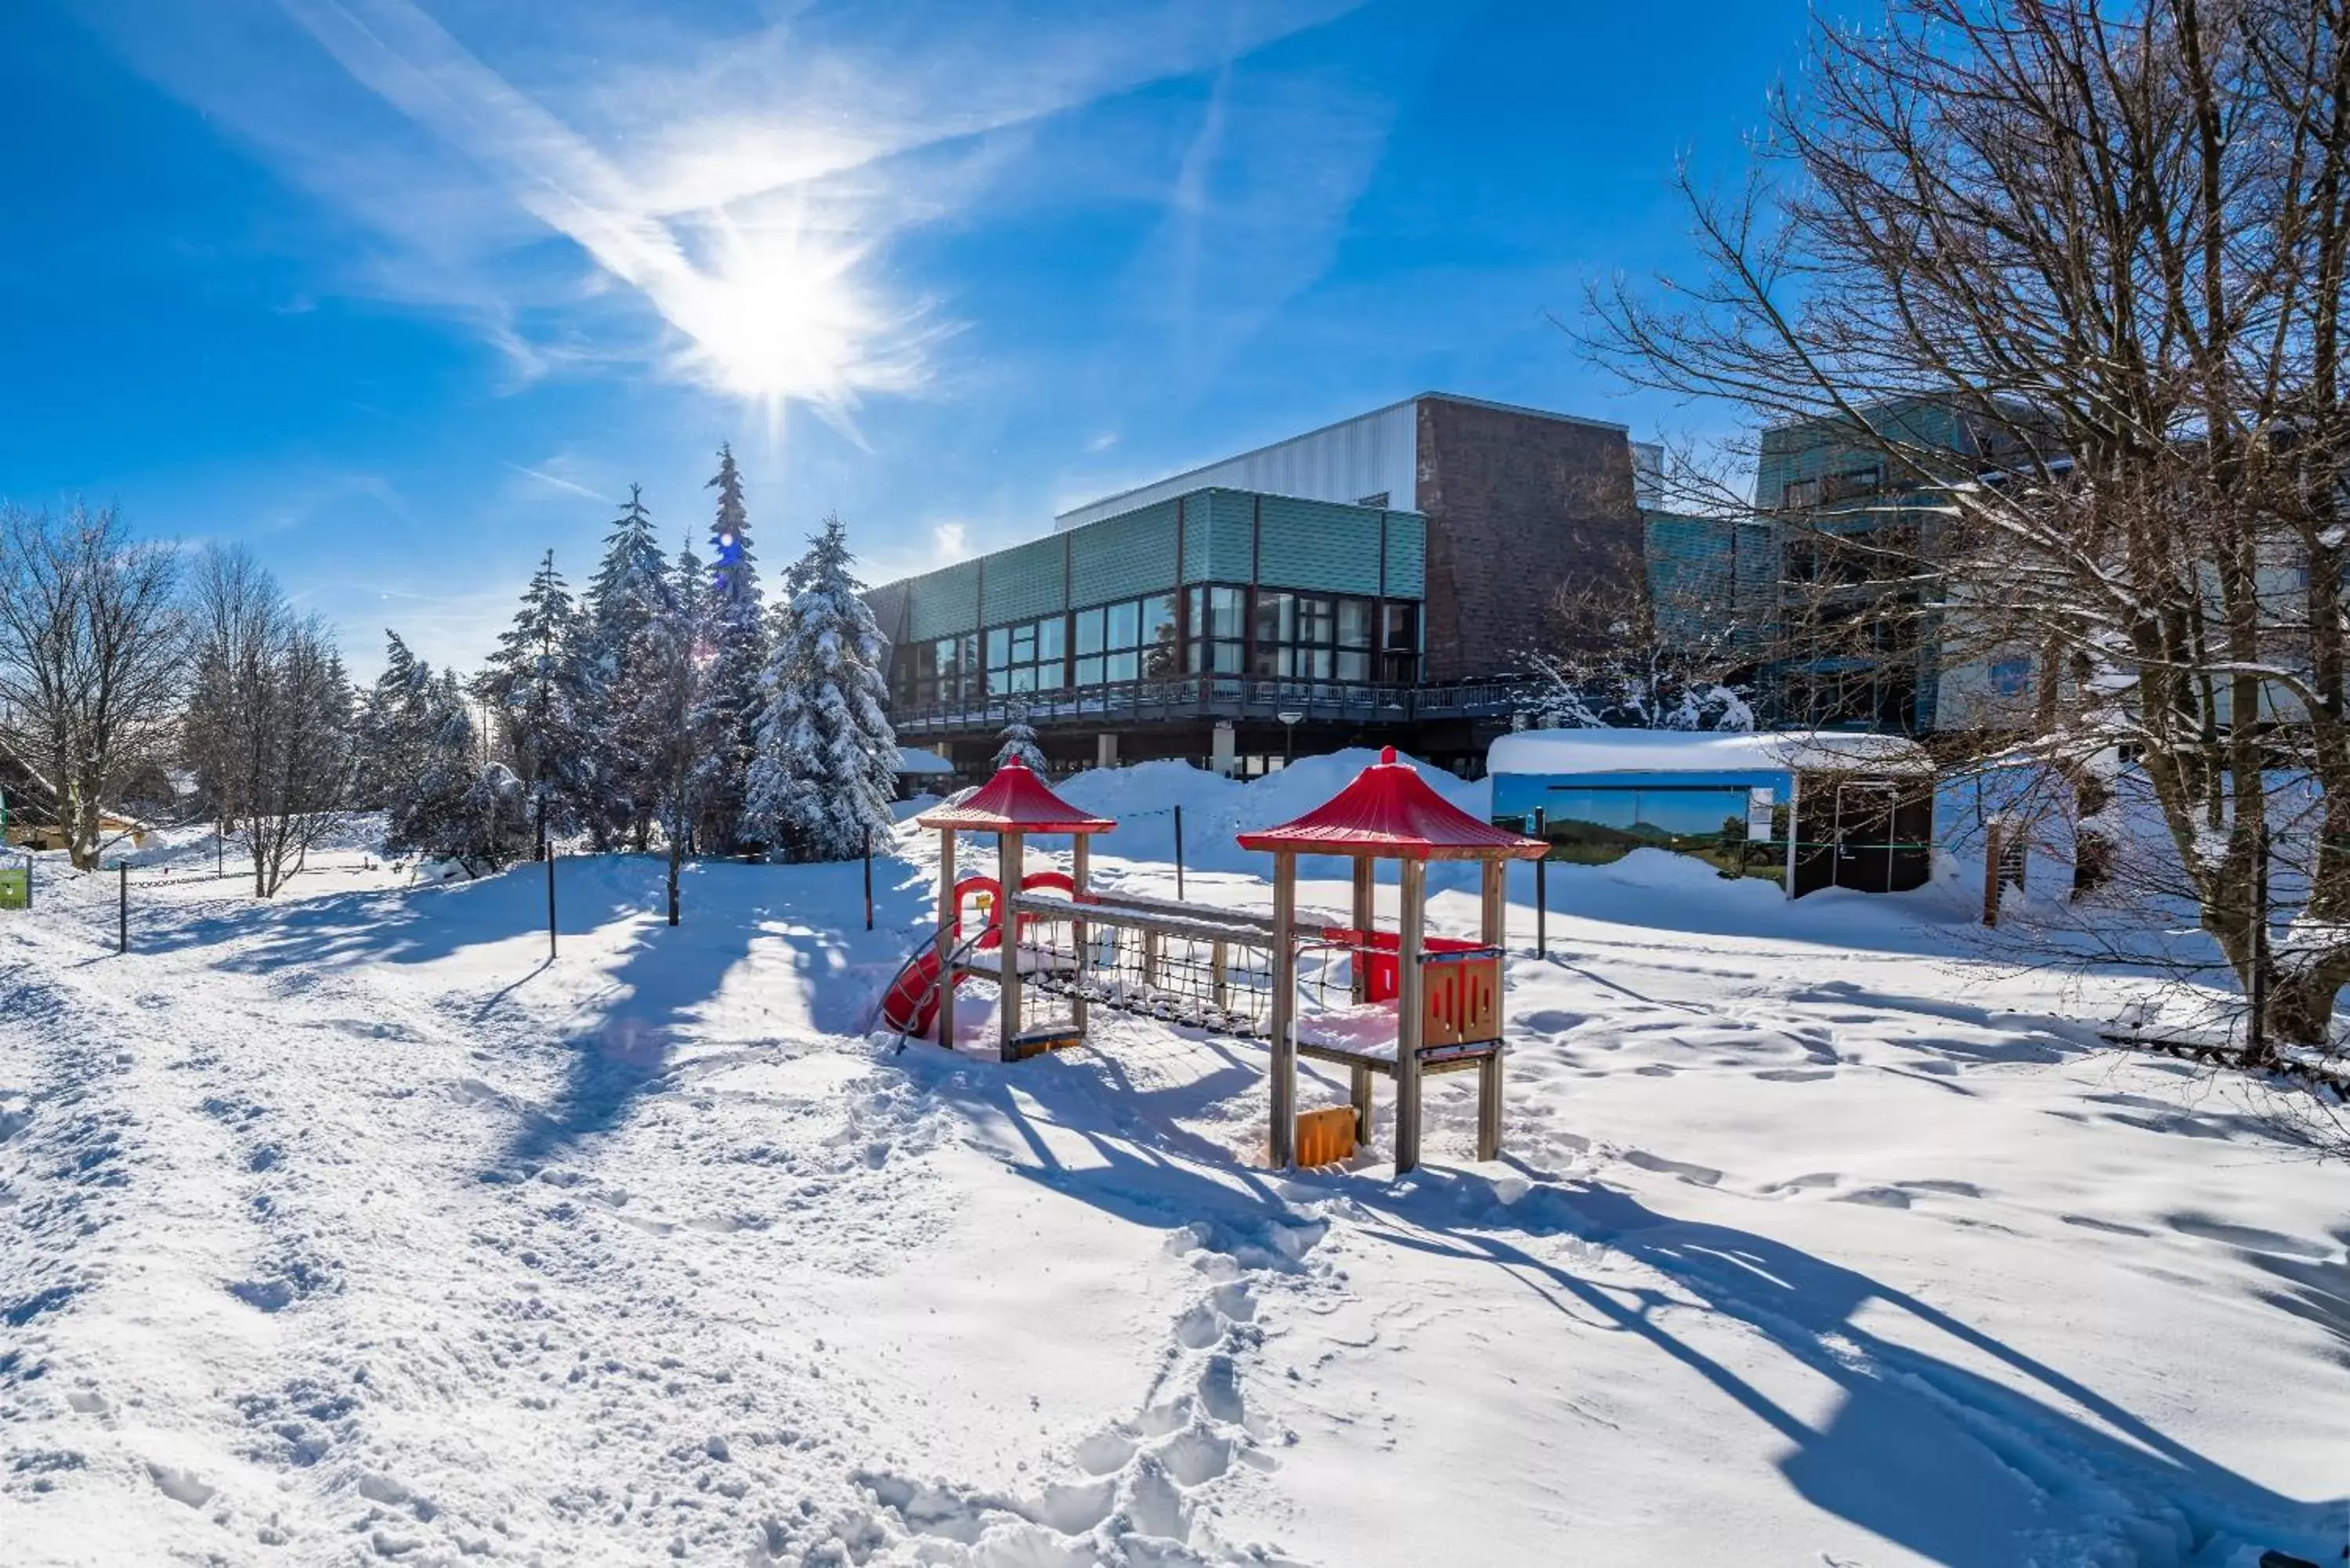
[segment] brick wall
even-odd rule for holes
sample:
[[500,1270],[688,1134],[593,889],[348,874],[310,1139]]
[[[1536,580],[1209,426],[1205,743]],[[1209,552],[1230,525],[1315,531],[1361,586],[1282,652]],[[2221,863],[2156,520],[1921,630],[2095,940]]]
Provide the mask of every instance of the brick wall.
[[1426,625],[1427,679],[1440,681],[1525,669],[1528,650],[1541,643],[1549,599],[1559,582],[1640,558],[1643,522],[1636,503],[1628,438],[1621,431],[1439,399],[1423,399],[1418,409],[1419,499],[1428,520]]

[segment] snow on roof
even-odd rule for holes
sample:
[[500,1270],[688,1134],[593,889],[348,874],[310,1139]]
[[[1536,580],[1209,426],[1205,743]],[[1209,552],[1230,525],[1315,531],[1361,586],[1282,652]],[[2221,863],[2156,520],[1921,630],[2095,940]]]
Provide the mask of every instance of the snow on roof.
[[1090,834],[1110,831],[1117,825],[1111,820],[1091,816],[1059,798],[1016,757],[1004,763],[992,779],[959,804],[927,812],[915,820],[925,829],[1045,834]]
[[1752,771],[1913,774],[1931,772],[1931,759],[1917,742],[1899,736],[1833,731],[1747,732],[1696,732],[1580,728],[1515,732],[1494,740],[1488,753],[1488,772],[1496,774],[1575,774],[1627,772],[1722,772]]
[[896,773],[908,775],[941,775],[952,774],[955,770],[951,763],[933,753],[914,748],[899,747]]
[[1245,849],[1317,854],[1361,854],[1409,859],[1534,858],[1544,854],[1544,844],[1467,815],[1440,795],[1389,746],[1383,750],[1378,763],[1363,770],[1336,794],[1288,824],[1237,836],[1239,845]]

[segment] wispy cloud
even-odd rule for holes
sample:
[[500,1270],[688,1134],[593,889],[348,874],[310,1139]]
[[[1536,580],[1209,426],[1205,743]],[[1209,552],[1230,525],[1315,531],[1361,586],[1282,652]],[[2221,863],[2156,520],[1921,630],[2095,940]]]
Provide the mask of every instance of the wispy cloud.
[[[102,25],[140,67],[219,120],[373,237],[359,281],[375,292],[459,313],[528,378],[572,365],[650,366],[665,376],[775,407],[797,401],[844,425],[865,399],[920,391],[952,322],[952,286],[892,273],[889,247],[906,232],[972,208],[1000,171],[1000,133],[1162,78],[1216,68],[1264,43],[1349,9],[1356,0],[1133,4],[1114,8],[956,0],[886,8],[806,6],[748,33],[693,32],[665,8],[446,6],[440,16],[408,0],[97,0]],[[1188,173],[1205,212],[1213,182]]]

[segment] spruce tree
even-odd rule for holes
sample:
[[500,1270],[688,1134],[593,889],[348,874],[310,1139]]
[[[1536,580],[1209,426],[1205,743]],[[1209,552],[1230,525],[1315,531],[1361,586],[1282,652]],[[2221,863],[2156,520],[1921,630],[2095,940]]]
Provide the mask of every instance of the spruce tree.
[[761,703],[760,686],[768,644],[740,475],[729,446],[721,446],[719,472],[705,484],[720,493],[711,536],[713,557],[708,592],[706,639],[710,653],[693,720],[701,759],[696,792],[701,804],[696,840],[704,852],[731,855],[744,847],[742,821],[748,769],[756,748],[756,727]]
[[604,558],[587,592],[588,627],[582,667],[584,695],[590,722],[588,753],[593,768],[594,797],[588,824],[601,846],[623,836],[639,851],[648,846],[653,807],[642,763],[625,745],[626,717],[634,701],[638,675],[630,667],[630,652],[665,597],[667,567],[639,485],[631,484],[629,500],[608,535]]
[[624,721],[629,748],[637,760],[668,855],[668,923],[680,923],[680,868],[685,853],[695,847],[694,833],[702,814],[702,787],[707,776],[696,716],[701,710],[704,679],[709,670],[710,592],[689,541],[660,587],[660,599],[629,650],[629,663],[637,677]]
[[386,667],[369,691],[357,723],[354,803],[363,810],[387,809],[395,794],[411,785],[418,775],[428,731],[427,703],[431,677],[429,667],[417,659],[397,633],[387,630]]
[[1047,763],[1028,718],[1028,711],[1024,704],[1014,704],[1010,710],[1009,722],[999,732],[999,749],[993,759],[994,766],[1000,768],[1016,760],[1033,772],[1043,774]]
[[452,670],[423,682],[416,742],[416,770],[393,794],[388,808],[387,849],[391,853],[456,861],[471,875],[480,875],[516,857],[529,841],[526,805],[520,780],[502,764],[482,761],[478,733],[463,689]]
[[515,620],[476,684],[476,694],[498,714],[512,745],[519,781],[541,825],[537,844],[543,853],[546,833],[576,832],[594,807],[596,774],[590,755],[585,670],[580,645],[586,629],[581,612],[556,567],[551,549],[525,593]]
[[828,516],[786,578],[796,586],[767,667],[755,761],[751,765],[745,816],[750,829],[789,858],[803,861],[843,860],[860,855],[868,834],[886,833],[891,826],[898,746],[885,712],[886,688],[879,668],[886,644],[861,594],[839,518]]

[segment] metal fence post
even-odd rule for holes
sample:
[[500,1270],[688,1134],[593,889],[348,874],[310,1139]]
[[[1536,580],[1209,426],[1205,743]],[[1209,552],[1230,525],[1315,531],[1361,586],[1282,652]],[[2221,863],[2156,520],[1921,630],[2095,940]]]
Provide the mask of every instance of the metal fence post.
[[556,849],[551,840],[544,846],[546,877],[546,890],[550,962],[556,958],[557,951],[557,933],[556,873]]
[[869,824],[864,827],[863,841],[863,884],[865,928],[868,932],[874,929],[873,888],[872,884],[872,830]]
[[118,863],[119,897],[119,952],[128,953],[128,867],[126,864]]
[[1173,808],[1176,876],[1178,901],[1184,899],[1184,844],[1182,807],[1179,803]]
[[1547,959],[1546,929],[1548,846],[1544,808],[1536,807],[1533,815],[1534,836],[1544,842],[1544,855],[1534,863],[1536,917],[1537,957]]

